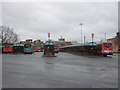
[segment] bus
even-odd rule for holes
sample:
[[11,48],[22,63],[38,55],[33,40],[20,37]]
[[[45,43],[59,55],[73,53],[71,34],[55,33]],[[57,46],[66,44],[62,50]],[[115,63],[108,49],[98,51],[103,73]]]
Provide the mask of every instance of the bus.
[[3,45],[2,50],[3,53],[12,53],[13,52],[13,48],[12,45],[8,44],[4,44],[6,45]]
[[58,45],[55,45],[54,48],[54,52],[57,53],[59,52],[59,48]]
[[32,45],[33,44],[24,44],[24,53],[31,53],[31,55],[34,51],[34,49]]
[[38,46],[37,48],[36,46],[34,49],[34,52],[38,52],[39,50]]
[[109,55],[113,55],[113,44],[110,42],[104,42],[102,43],[98,43],[97,48],[97,54],[105,56]]

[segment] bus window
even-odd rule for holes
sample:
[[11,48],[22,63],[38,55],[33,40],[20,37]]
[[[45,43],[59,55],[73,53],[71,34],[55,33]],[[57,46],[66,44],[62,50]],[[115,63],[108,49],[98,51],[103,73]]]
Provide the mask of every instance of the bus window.
[[113,44],[109,43],[104,43],[104,45],[107,49],[108,48]]
[[9,48],[9,45],[6,45],[3,47],[8,48]]
[[30,48],[32,46],[30,44],[26,44],[25,47],[26,48]]

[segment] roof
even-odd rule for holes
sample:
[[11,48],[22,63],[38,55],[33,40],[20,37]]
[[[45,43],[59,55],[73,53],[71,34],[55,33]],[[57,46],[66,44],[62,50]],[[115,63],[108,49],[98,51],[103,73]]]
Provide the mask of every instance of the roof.
[[61,48],[71,47],[84,46],[96,46],[98,44],[94,42],[88,42],[90,43],[86,43],[75,45],[71,45],[60,47]]
[[45,45],[54,45],[54,43],[52,42],[46,42]]
[[14,46],[25,46],[22,44],[15,43],[15,44],[12,45]]

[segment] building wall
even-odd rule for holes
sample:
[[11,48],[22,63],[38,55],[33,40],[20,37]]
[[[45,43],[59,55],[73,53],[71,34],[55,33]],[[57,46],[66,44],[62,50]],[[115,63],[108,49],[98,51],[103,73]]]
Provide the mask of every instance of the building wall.
[[119,47],[120,49],[120,32],[117,32],[115,37],[113,38],[107,39],[107,42],[112,42],[113,44],[113,51],[117,51],[118,49]]

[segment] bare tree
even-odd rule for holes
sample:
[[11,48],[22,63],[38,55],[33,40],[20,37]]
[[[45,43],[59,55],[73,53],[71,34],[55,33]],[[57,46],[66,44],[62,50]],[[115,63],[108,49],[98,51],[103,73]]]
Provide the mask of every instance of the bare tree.
[[0,32],[0,38],[3,40],[0,42],[5,43],[15,43],[18,39],[18,35],[14,32],[12,28],[2,25],[0,25],[0,30],[1,34]]

